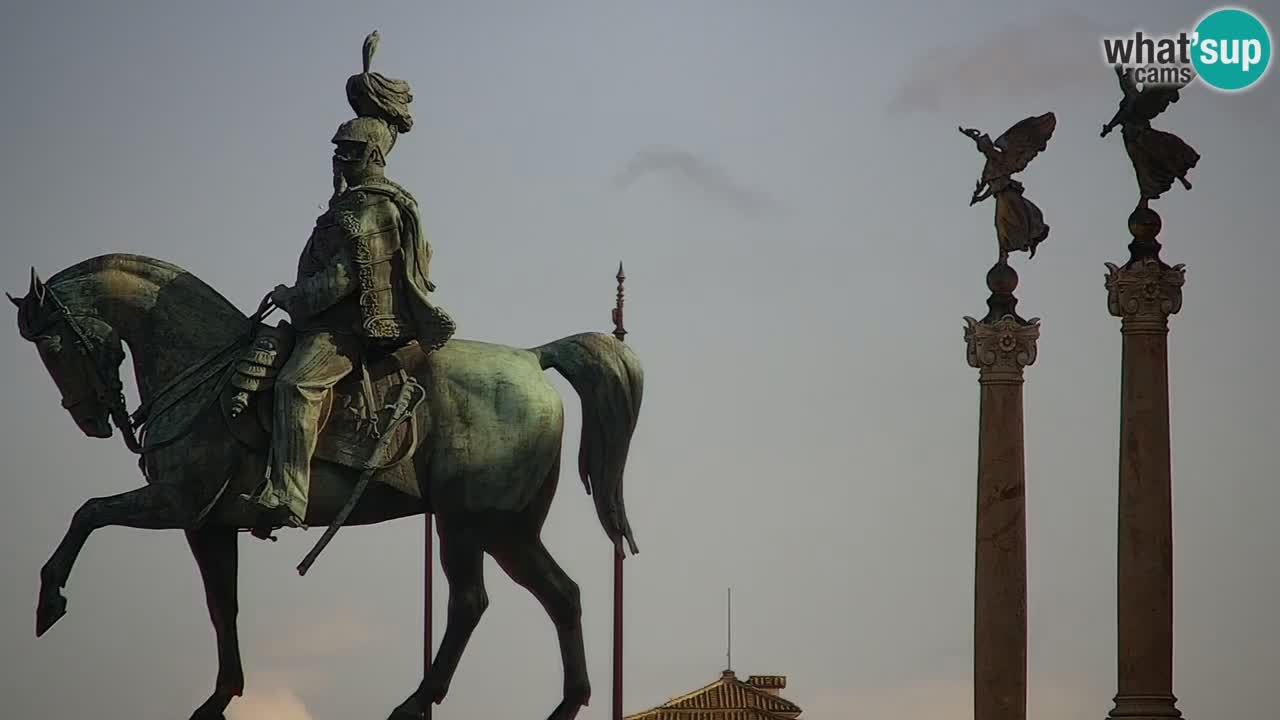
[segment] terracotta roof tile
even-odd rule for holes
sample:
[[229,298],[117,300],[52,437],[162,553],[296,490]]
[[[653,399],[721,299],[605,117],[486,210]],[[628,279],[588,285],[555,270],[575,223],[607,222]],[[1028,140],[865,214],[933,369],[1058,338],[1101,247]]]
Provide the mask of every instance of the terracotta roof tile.
[[794,703],[753,686],[739,679],[731,672],[726,672],[716,681],[696,690],[674,698],[655,708],[628,716],[625,720],[793,720],[801,714],[801,708]]

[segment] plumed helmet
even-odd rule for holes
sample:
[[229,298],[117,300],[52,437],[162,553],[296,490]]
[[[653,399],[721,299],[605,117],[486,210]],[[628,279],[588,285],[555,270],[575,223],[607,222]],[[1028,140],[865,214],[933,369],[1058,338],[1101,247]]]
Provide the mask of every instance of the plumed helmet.
[[399,133],[408,132],[412,128],[413,120],[409,110],[409,105],[413,99],[409,84],[403,80],[393,79],[371,71],[371,63],[379,41],[379,33],[375,30],[365,40],[363,46],[363,72],[350,77],[346,84],[347,100],[358,117],[342,124],[333,138],[333,142],[346,141],[364,142],[378,147],[385,157],[394,146]]

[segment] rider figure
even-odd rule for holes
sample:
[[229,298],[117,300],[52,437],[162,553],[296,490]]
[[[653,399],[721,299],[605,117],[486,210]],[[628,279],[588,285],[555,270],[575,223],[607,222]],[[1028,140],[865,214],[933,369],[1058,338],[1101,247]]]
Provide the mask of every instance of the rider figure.
[[310,464],[316,445],[324,396],[336,383],[355,369],[371,349],[395,349],[415,340],[426,354],[444,345],[455,331],[454,321],[427,298],[434,285],[429,279],[430,247],[421,232],[417,203],[406,190],[384,176],[386,160],[399,135],[413,126],[407,107],[412,98],[407,83],[368,71],[378,37],[376,31],[364,41],[364,72],[347,80],[347,97],[358,117],[341,124],[333,138],[334,193],[327,211],[319,217],[299,262],[295,286],[280,285],[270,294],[274,303],[289,313],[298,335],[292,353],[276,379],[270,477],[257,502],[271,510],[272,525],[302,526],[306,517]]

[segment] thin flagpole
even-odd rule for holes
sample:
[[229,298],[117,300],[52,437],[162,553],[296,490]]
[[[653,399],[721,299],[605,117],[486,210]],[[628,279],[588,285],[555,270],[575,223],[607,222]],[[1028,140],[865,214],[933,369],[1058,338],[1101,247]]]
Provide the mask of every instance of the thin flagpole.
[[[624,596],[623,571],[624,554],[622,536],[615,539],[613,572],[614,576],[613,637],[613,697],[612,716],[613,720],[623,720],[623,600]],[[613,334],[620,341],[625,342],[626,331],[623,320],[624,291],[623,286],[625,279],[622,262],[615,277],[617,281],[616,302],[612,314],[614,329]],[[618,490],[620,498],[622,495],[621,483]]]
[[[430,674],[432,657],[433,641],[433,622],[432,618],[433,600],[433,517],[429,510],[423,514],[425,519],[424,567],[424,678]],[[433,702],[429,699],[423,699],[424,720],[431,720]]]

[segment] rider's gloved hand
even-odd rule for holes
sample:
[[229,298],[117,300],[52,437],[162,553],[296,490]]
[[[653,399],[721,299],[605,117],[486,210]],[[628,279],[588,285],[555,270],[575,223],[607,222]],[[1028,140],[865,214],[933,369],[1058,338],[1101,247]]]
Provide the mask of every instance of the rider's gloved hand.
[[286,285],[277,285],[270,296],[273,303],[278,307],[288,312],[294,296],[294,290]]

